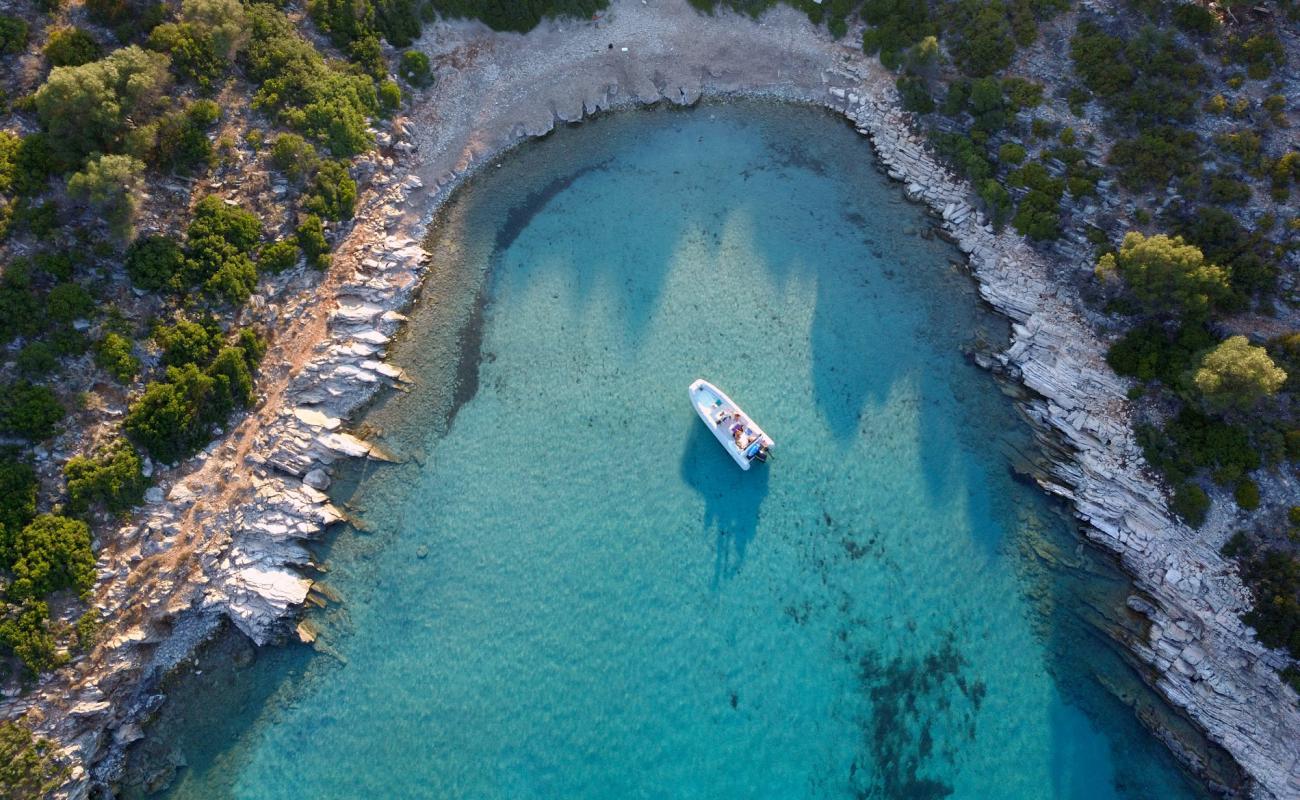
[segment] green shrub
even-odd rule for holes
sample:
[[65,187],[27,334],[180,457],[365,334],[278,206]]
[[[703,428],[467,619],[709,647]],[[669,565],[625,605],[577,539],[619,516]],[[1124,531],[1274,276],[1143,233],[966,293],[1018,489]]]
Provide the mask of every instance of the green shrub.
[[1197,528],[1203,525],[1211,504],[1210,498],[1198,485],[1189,482],[1185,482],[1175,487],[1173,497],[1171,501],[1171,509],[1190,526]]
[[233,409],[250,406],[255,398],[251,373],[265,351],[265,343],[250,329],[240,331],[235,345],[222,347],[205,371],[194,363],[168,367],[165,380],[150,384],[143,395],[129,408],[125,424],[128,435],[156,459],[163,462],[173,462],[193,454],[209,440],[212,426],[222,421]]
[[1025,148],[1018,143],[1008,142],[1001,145],[999,149],[999,161],[1005,164],[1013,165],[1017,165],[1021,163],[1025,160],[1027,154]]
[[64,323],[69,323],[75,320],[89,318],[94,312],[96,305],[93,296],[84,288],[77,283],[68,282],[58,284],[49,291],[46,303],[46,313],[51,320]]
[[366,0],[310,0],[308,7],[311,18],[321,32],[327,34],[334,46],[345,50],[356,41],[374,34],[374,5]]
[[934,102],[927,88],[925,80],[919,77],[903,75],[896,80],[896,87],[899,93],[902,105],[905,110],[923,114],[932,112],[934,108]]
[[1221,176],[1214,176],[1210,181],[1207,193],[1208,198],[1213,202],[1222,205],[1234,205],[1248,201],[1252,195],[1249,185],[1243,181]]
[[276,137],[270,148],[270,160],[272,165],[284,174],[287,179],[294,182],[300,182],[310,175],[314,174],[321,161],[314,147],[300,136],[292,133],[283,133]]
[[261,235],[261,223],[257,216],[239,206],[231,206],[217,196],[209,195],[201,200],[196,206],[193,218],[188,229],[188,237],[190,241],[213,238],[222,239],[242,253],[251,252],[259,242]]
[[220,112],[216,102],[201,98],[182,110],[163,115],[154,123],[141,131],[141,138],[152,141],[143,142],[139,145],[151,164],[161,169],[182,173],[190,173],[205,169],[212,164],[214,156],[213,147],[207,133],[218,120]]
[[13,190],[17,173],[17,156],[22,140],[18,135],[10,131],[0,130],[0,193],[8,194]]
[[8,55],[22,53],[27,45],[29,30],[27,22],[20,18],[0,14],[0,54]]
[[994,171],[986,156],[970,137],[958,133],[932,132],[931,139],[937,152],[944,157],[958,172],[977,184],[992,177]]
[[1214,480],[1222,485],[1233,485],[1246,474],[1262,466],[1260,454],[1252,446],[1248,432],[1244,427],[1231,424],[1212,418],[1187,406],[1167,425],[1167,432],[1184,462],[1181,470],[1190,475],[1190,468],[1212,468]]
[[267,341],[251,328],[246,327],[239,330],[234,346],[242,350],[249,369],[255,370],[267,351]]
[[208,90],[224,73],[229,63],[219,55],[213,35],[205,27],[184,22],[168,22],[157,26],[150,32],[148,43],[150,49],[170,55],[172,68],[181,79],[193,82],[203,90]]
[[1014,227],[1022,234],[1032,239],[1043,241],[1058,239],[1060,235],[1060,222],[1059,195],[1055,196],[1038,190],[1031,190],[1021,201],[1012,220]]
[[213,321],[209,320],[204,324],[182,319],[171,325],[158,326],[154,331],[153,338],[163,350],[162,363],[167,366],[181,366],[188,364],[206,365],[218,349],[220,330]]
[[255,289],[258,277],[256,267],[247,254],[224,254],[219,264],[204,283],[204,289],[210,295],[229,304],[237,306],[247,301]]
[[257,265],[262,272],[278,273],[292,267],[297,263],[299,256],[299,248],[295,241],[281,240],[263,246],[258,256]]
[[140,362],[133,354],[131,340],[117,332],[108,332],[96,345],[95,361],[98,365],[123,384],[129,383],[139,370]]
[[395,47],[407,47],[421,34],[421,25],[420,4],[414,0],[375,0],[375,25],[387,41]]
[[223,418],[236,408],[246,408],[252,405],[255,399],[253,388],[253,382],[248,355],[243,348],[232,346],[222,348],[206,372],[213,380],[213,415],[218,418]]
[[1162,188],[1175,178],[1185,178],[1195,172],[1199,162],[1197,135],[1192,131],[1163,126],[1144,129],[1134,138],[1116,141],[1106,159],[1116,170],[1116,175],[1121,185],[1135,191],[1151,188]]
[[979,186],[978,195],[984,203],[989,219],[996,228],[1000,228],[1010,215],[1012,208],[1012,201],[1009,192],[997,180],[990,178],[983,181]]
[[1106,356],[1108,362],[1117,373],[1144,381],[1159,380],[1169,387],[1179,387],[1185,384],[1187,375],[1192,369],[1203,352],[1215,344],[1215,338],[1203,325],[1189,324],[1170,329],[1157,322],[1148,322],[1133,328],[1112,346]]
[[1285,446],[1287,458],[1294,462],[1300,462],[1300,430],[1293,430],[1285,432]]
[[77,330],[73,327],[64,325],[55,327],[50,333],[48,339],[56,354],[60,356],[74,357],[82,355],[89,349],[91,344],[88,337],[82,332]]
[[257,274],[250,256],[260,240],[261,226],[257,216],[237,206],[231,207],[215,196],[207,196],[199,203],[188,231],[186,251],[186,282],[191,285],[202,283],[207,293],[232,304],[244,303],[256,286]]
[[35,341],[25,345],[19,353],[16,360],[18,371],[26,378],[42,378],[55,371],[59,366],[57,357],[52,347],[47,342]]
[[1227,558],[1237,558],[1244,555],[1248,555],[1252,549],[1252,545],[1244,531],[1237,531],[1228,539],[1220,549],[1220,553]]
[[1177,3],[1172,9],[1171,16],[1175,25],[1181,29],[1190,33],[1207,34],[1213,32],[1218,26],[1217,18],[1207,9],[1195,2]]
[[86,610],[78,619],[74,626],[76,634],[78,648],[84,652],[88,652],[99,639],[102,629],[102,621],[96,608],[92,607]]
[[65,250],[58,252],[45,252],[39,253],[32,259],[35,267],[57,281],[64,282],[68,281],[72,278],[75,266],[73,256]]
[[398,74],[411,85],[417,87],[426,87],[433,82],[430,61],[426,54],[417,50],[408,50],[402,53],[399,64]]
[[1042,104],[1044,89],[1042,84],[1016,77],[1006,77],[1001,80],[1001,88],[1010,109],[1013,113],[1037,107]]
[[1262,140],[1260,136],[1252,131],[1246,130],[1221,134],[1216,136],[1214,140],[1221,150],[1233,156],[1244,165],[1248,167],[1257,164],[1262,150]]
[[[66,657],[58,652],[54,637],[49,628],[47,603],[28,598],[17,605],[5,605],[0,616],[0,651],[8,650],[20,659],[29,673],[35,675],[56,668],[66,662]],[[0,776],[4,776],[14,766],[0,766]],[[35,795],[6,795],[6,797],[26,797]],[[8,743],[0,741],[0,747],[7,747]],[[5,783],[0,782],[0,788],[5,787]]]
[[133,40],[152,29],[162,22],[168,11],[168,6],[151,0],[85,0],[85,7],[91,19],[113,29],[114,34],[119,41],[125,42]]
[[20,722],[0,721],[0,787],[9,798],[42,797],[58,788],[67,776],[67,769],[57,761],[57,748],[47,740],[35,737]]
[[87,203],[109,224],[111,231],[121,238],[128,238],[132,229],[139,197],[143,188],[144,164],[134,157],[125,155],[104,155],[93,158],[86,163],[83,169],[70,177],[67,184],[68,194]]
[[100,57],[101,49],[98,43],[90,33],[80,28],[70,27],[62,27],[52,32],[42,52],[53,67],[68,66],[79,66],[96,60]]
[[125,268],[134,286],[141,289],[150,290],[174,289],[179,288],[178,282],[185,266],[184,254],[179,244],[172,238],[161,235],[151,235],[136,240],[128,249],[125,260]]
[[20,229],[24,229],[39,240],[45,241],[51,239],[54,233],[60,229],[58,214],[59,207],[56,201],[50,200],[39,203],[33,203],[25,198],[20,198],[15,205],[14,212],[14,223]]
[[20,382],[6,388],[0,396],[0,430],[35,441],[47,439],[54,435],[56,427],[66,414],[53,391],[46,387]]
[[33,335],[41,331],[44,321],[40,312],[41,303],[32,287],[29,268],[23,261],[16,259],[8,264],[5,271],[0,274],[0,343],[6,343],[16,337]]
[[1250,560],[1245,566],[1243,575],[1256,599],[1251,611],[1243,615],[1243,620],[1254,628],[1260,641],[1270,647],[1285,647],[1293,657],[1300,657],[1300,602],[1296,599],[1300,590],[1300,562],[1288,553],[1278,550],[1269,550],[1262,558]]
[[159,462],[172,463],[191,455],[208,442],[213,421],[212,400],[214,381],[193,364],[187,364],[182,367],[168,367],[165,380],[150,383],[143,395],[129,407],[124,426],[129,437]]
[[1300,528],[1300,506],[1292,506],[1288,512],[1288,521],[1293,528]]
[[1258,508],[1261,501],[1259,486],[1250,478],[1243,478],[1238,482],[1234,491],[1234,498],[1238,506],[1244,510],[1250,511]]
[[325,219],[338,220],[351,219],[357,196],[357,188],[344,165],[336,161],[326,161],[320,165],[316,174],[309,194],[304,198],[303,205],[304,209]]
[[1237,308],[1244,307],[1251,296],[1267,297],[1275,291],[1279,268],[1269,242],[1258,232],[1252,232],[1243,227],[1230,212],[1216,207],[1202,206],[1192,215],[1176,219],[1174,230],[1188,241],[1201,248],[1207,261],[1229,269],[1234,298],[1230,306]]
[[296,232],[296,240],[309,265],[316,269],[324,270],[330,266],[330,246],[324,234],[323,223],[320,217],[310,213],[301,220]]
[[[975,77],[991,75],[1009,66],[1016,49],[1017,37],[1008,15],[1013,7],[999,0],[958,0],[947,8],[949,36],[947,40],[950,53],[964,74]],[[1036,35],[1036,28],[1028,33],[1028,45]]]
[[382,80],[377,87],[377,92],[380,108],[387,117],[400,108],[403,99],[401,90],[397,83],[390,80]]
[[1274,94],[1266,97],[1262,102],[1262,108],[1269,113],[1274,123],[1280,126],[1286,124],[1285,111],[1287,107],[1287,100],[1284,95]]
[[9,568],[15,578],[7,591],[10,597],[16,599],[38,599],[60,589],[72,589],[82,595],[87,594],[95,583],[95,558],[91,549],[91,534],[86,522],[52,514],[44,514],[37,517],[20,531],[13,544],[14,559]]
[[38,488],[37,475],[30,465],[11,456],[0,455],[0,568],[13,562],[12,538],[35,517]]
[[135,450],[128,442],[120,440],[93,457],[73,457],[64,465],[64,474],[67,484],[70,509],[75,513],[83,513],[97,503],[113,513],[122,513],[141,503],[148,483],[142,472],[142,462]]
[[57,154],[47,135],[42,133],[34,133],[23,137],[14,156],[13,188],[20,194],[29,196],[40,193],[46,189],[50,177],[63,171],[67,165]]

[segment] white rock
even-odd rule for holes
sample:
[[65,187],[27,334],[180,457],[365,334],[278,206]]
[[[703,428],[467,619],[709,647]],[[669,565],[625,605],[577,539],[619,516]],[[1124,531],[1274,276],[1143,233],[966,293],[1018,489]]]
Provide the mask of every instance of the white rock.
[[310,471],[303,477],[303,483],[312,488],[323,491],[328,488],[331,482],[329,476],[324,470],[318,468]]

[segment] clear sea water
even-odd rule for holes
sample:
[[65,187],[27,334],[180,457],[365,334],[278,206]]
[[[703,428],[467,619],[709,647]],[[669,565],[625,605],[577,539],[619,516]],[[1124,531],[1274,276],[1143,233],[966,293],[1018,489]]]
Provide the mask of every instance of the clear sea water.
[[[1128,585],[1106,561],[1081,547],[1065,513],[1011,473],[1028,434],[990,375],[969,364],[962,352],[978,342],[1005,342],[1006,327],[981,307],[952,247],[925,234],[925,216],[875,171],[868,143],[827,113],[799,107],[741,104],[611,115],[522,148],[486,170],[444,209],[430,243],[437,265],[396,356],[419,385],[376,406],[364,426],[406,463],[355,468],[333,491],[360,520],[321,552],[343,602],[315,615],[324,654],[293,646],[260,654],[256,664],[185,688],[161,734],[189,760],[171,794],[176,798],[1147,798],[1203,797],[1136,717],[1160,712],[1098,625],[1136,626],[1122,611]],[[723,387],[778,440],[774,462],[745,474],[733,464],[687,405],[686,385],[701,375]]]

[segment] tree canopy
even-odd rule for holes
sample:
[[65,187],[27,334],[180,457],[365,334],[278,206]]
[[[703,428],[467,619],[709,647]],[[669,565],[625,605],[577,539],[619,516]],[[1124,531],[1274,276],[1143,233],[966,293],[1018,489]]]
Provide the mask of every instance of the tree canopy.
[[154,113],[163,103],[171,80],[168,56],[132,45],[115,51],[103,59],[76,66],[56,67],[34,96],[35,108],[52,139],[51,143],[67,160],[75,162],[92,151],[113,153],[133,119],[137,121]]
[[1205,355],[1194,376],[1195,385],[1207,402],[1214,408],[1233,408],[1248,410],[1264,397],[1274,395],[1287,380],[1287,373],[1276,366],[1264,347],[1252,346],[1245,336],[1238,335],[1229,338]]
[[1097,275],[1105,281],[1118,276],[1145,311],[1158,315],[1204,316],[1217,304],[1227,299],[1231,291],[1228,273],[1225,269],[1206,262],[1200,249],[1187,243],[1181,238],[1160,234],[1148,237],[1139,232],[1128,232],[1116,253],[1102,255],[1096,266]]

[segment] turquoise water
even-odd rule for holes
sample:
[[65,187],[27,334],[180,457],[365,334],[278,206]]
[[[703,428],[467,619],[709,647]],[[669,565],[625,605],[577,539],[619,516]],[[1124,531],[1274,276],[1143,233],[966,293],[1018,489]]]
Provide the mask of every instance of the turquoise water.
[[[362,521],[325,552],[342,604],[317,615],[325,656],[295,647],[264,654],[252,669],[212,679],[170,733],[190,762],[173,791],[174,798],[444,798],[1180,798],[1201,796],[1128,707],[1155,707],[1096,625],[1136,625],[1122,610],[1127,585],[1106,563],[1078,546],[1065,515],[1011,475],[1008,463],[1027,435],[990,376],[966,363],[964,346],[1005,340],[1004,326],[981,309],[948,244],[923,237],[925,219],[873,170],[869,146],[844,125],[813,109],[744,104],[608,117],[526,147],[491,168],[445,208],[431,244],[438,264],[396,357],[420,382],[372,411],[367,428],[407,463],[359,469],[334,490]],[[685,387],[703,375],[726,390],[778,440],[773,463],[740,472],[689,408]]]

